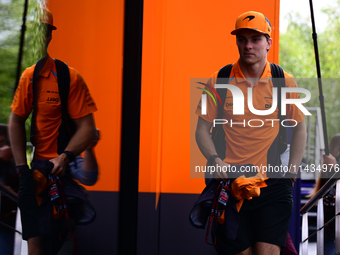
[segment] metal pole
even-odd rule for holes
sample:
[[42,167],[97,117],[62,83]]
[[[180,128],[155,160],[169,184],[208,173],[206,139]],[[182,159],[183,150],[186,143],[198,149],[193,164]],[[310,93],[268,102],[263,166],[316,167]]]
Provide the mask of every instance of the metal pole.
[[[338,215],[335,220],[335,252],[337,255],[340,251],[340,219]],[[336,189],[335,214],[336,216],[340,211],[340,180],[338,180],[336,184]]]
[[318,81],[319,89],[319,97],[321,112],[323,128],[325,147],[325,155],[329,155],[328,139],[326,121],[325,111],[324,102],[324,98],[323,94],[322,85],[321,74],[319,57],[317,40],[317,36],[314,17],[313,6],[312,0],[310,0],[310,5],[311,17],[313,33],[312,35],[314,44],[315,57],[316,61],[316,65]]
[[19,51],[17,67],[16,80],[14,88],[14,93],[18,85],[21,74],[21,66],[23,51],[24,42],[26,27],[26,20],[28,5],[28,0],[25,0],[23,17],[22,20],[21,34],[20,41]]
[[317,229],[319,230],[317,233],[317,255],[324,255],[324,229],[322,228],[324,225],[324,211],[323,202],[323,198],[321,198],[318,200],[317,213]]
[[[305,240],[308,236],[308,212],[307,212],[302,215],[302,240]],[[308,255],[308,245],[309,241],[308,240],[304,242],[303,242],[301,246],[301,254],[304,255]]]

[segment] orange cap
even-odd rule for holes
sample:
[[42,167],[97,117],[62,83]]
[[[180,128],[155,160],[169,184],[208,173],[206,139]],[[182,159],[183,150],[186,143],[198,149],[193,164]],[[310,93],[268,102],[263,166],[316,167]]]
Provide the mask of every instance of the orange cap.
[[56,30],[57,29],[53,24],[53,15],[48,9],[43,7],[42,9],[42,13],[40,17],[40,22],[49,25],[49,26],[52,30]]
[[253,11],[249,11],[240,15],[236,20],[235,28],[236,29],[231,32],[232,35],[236,35],[240,30],[245,29],[251,29],[259,32],[271,36],[271,25],[268,19],[261,13]]

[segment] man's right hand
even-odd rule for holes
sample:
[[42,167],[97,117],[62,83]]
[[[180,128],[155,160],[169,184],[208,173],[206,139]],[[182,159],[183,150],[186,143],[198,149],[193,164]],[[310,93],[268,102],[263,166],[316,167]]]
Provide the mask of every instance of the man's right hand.
[[57,176],[61,177],[65,175],[66,170],[69,163],[69,160],[67,155],[63,153],[57,157],[50,160],[54,165],[54,167],[51,171],[50,173],[52,177],[56,177]]
[[[213,175],[215,179],[220,180],[227,181],[228,177],[227,173],[222,171],[215,171]],[[218,166],[222,167],[219,169],[227,168],[231,165],[223,161],[219,158],[215,158],[212,163],[213,166]]]

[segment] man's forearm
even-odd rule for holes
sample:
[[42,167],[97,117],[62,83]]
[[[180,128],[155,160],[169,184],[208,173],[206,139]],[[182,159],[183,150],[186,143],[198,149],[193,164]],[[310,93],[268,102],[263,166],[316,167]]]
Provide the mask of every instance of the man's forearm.
[[307,137],[305,124],[304,120],[298,124],[299,125],[295,127],[294,126],[291,140],[290,153],[289,167],[290,166],[289,172],[296,174],[298,173],[298,169],[300,165],[304,152]]
[[11,146],[16,165],[25,165],[27,164],[26,151],[26,141],[25,120],[27,119],[18,116],[13,113],[12,112],[9,122],[9,134]]
[[71,151],[75,156],[78,155],[84,151],[88,146],[92,140],[93,135],[95,131],[95,127],[94,122],[92,117],[92,113],[82,118],[74,120],[76,124],[77,128],[76,132],[75,133],[70,140],[65,150],[67,151]]
[[[214,143],[211,138],[210,135],[210,130],[212,126],[212,124],[200,118],[199,118],[196,131],[196,140],[199,147],[202,153],[205,157],[205,158],[209,160],[212,155],[217,155],[216,149]],[[223,162],[221,158],[218,157],[213,159],[214,160],[208,163],[212,165],[217,165],[222,167],[226,167],[230,165],[229,164],[225,162]],[[214,178],[222,179],[227,180],[228,176],[226,172],[216,172],[213,174]]]
[[208,159],[213,155],[217,155],[217,154],[214,143],[213,142],[211,138],[209,133],[208,133],[203,130],[197,130],[196,133],[196,141],[199,147],[199,148],[206,159]]

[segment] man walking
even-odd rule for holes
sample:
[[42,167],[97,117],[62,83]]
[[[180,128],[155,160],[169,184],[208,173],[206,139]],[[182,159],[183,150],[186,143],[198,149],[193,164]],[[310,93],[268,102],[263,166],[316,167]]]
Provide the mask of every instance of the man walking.
[[[264,116],[253,114],[248,108],[247,99],[244,105],[244,115],[233,115],[235,103],[232,92],[228,89],[223,107],[223,119],[228,120],[228,124],[223,125],[226,147],[225,158],[221,158],[217,152],[210,134],[214,119],[218,118],[218,110],[211,98],[207,96],[207,114],[201,114],[201,101],[196,112],[199,116],[196,131],[196,138],[199,148],[210,164],[225,167],[232,165],[238,165],[251,164],[257,167],[262,175],[269,178],[266,182],[267,187],[261,188],[261,195],[250,200],[245,200],[238,214],[237,229],[236,237],[231,237],[228,233],[228,227],[231,223],[226,216],[224,224],[218,224],[216,231],[216,243],[215,247],[219,254],[235,254],[248,255],[252,254],[252,246],[256,255],[263,254],[279,255],[281,246],[285,246],[290,217],[292,212],[292,185],[302,158],[306,139],[306,133],[303,113],[294,105],[287,105],[286,119],[294,120],[293,124],[289,164],[291,173],[286,174],[289,178],[279,179],[270,173],[265,172],[263,166],[267,167],[280,165],[278,150],[272,150],[273,147],[277,148],[280,121],[266,121],[270,119],[280,120],[278,107],[274,112]],[[269,21],[262,13],[250,11],[240,15],[236,21],[235,29],[230,33],[236,36],[236,42],[239,53],[239,60],[233,64],[229,78],[229,84],[234,85],[242,91],[245,99],[248,98],[249,88],[252,93],[253,107],[258,110],[267,110],[267,105],[273,105],[273,83],[270,64],[267,60],[267,55],[272,45],[271,30],[271,25]],[[296,82],[291,75],[284,73],[286,87],[297,87]],[[214,173],[214,178],[228,180],[228,173],[222,171]],[[216,71],[209,80],[206,90],[215,85],[218,73]],[[247,124],[255,120],[264,124],[253,127]],[[288,98],[299,98],[298,93],[288,93]]]

